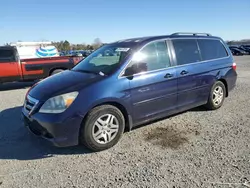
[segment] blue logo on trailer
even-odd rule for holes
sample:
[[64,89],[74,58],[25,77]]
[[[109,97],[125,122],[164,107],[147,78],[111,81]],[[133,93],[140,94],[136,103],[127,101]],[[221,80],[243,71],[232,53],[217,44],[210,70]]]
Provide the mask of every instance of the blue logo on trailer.
[[57,50],[56,48],[52,46],[47,46],[49,47],[41,47],[36,50],[36,56],[39,57],[51,57],[59,55],[57,54]]

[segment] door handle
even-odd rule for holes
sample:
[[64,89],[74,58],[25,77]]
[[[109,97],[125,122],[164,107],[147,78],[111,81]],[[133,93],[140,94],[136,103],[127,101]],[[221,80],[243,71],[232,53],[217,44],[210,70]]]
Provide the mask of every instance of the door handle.
[[163,77],[165,78],[169,78],[173,77],[173,74],[168,73]]
[[188,74],[188,71],[184,70],[179,74],[184,75]]

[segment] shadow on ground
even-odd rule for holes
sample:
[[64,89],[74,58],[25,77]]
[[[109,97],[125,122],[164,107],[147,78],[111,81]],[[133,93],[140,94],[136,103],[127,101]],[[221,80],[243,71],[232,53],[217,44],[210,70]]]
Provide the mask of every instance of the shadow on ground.
[[209,110],[205,107],[204,106],[200,106],[189,110],[187,111],[194,112],[198,112],[207,111],[211,111]]
[[156,123],[172,117],[173,117],[189,112],[205,112],[210,110],[206,109],[204,106],[201,106],[188,110],[181,112],[165,117],[161,118],[148,122],[144,123],[133,128],[133,130],[138,129],[140,129],[142,127]]
[[47,141],[41,138],[35,136],[30,133],[27,128],[23,126],[21,119],[21,107],[17,107],[13,108],[7,109],[0,113],[0,159],[7,159],[28,160],[32,160],[46,158],[51,157],[54,155],[65,155],[82,154],[86,154],[90,152],[90,151],[83,147],[78,146],[65,148],[58,148],[52,145]]
[[[82,146],[78,146],[63,148],[58,148],[52,145],[47,141],[31,134],[23,124],[21,120],[21,107],[14,107],[0,112],[0,159],[7,159],[28,160],[32,160],[46,158],[51,157],[54,155],[63,155],[86,154],[91,152]],[[187,138],[183,136],[182,137],[183,133],[177,133],[176,130],[162,129],[156,129],[152,134],[147,137],[147,140],[153,140],[157,137],[167,137],[171,138],[165,142],[160,144],[166,147],[174,148],[178,148],[178,146],[188,142]],[[158,121],[166,119],[168,117],[144,124],[135,128],[136,129],[146,125],[152,124]],[[202,107],[201,107],[190,110],[191,111],[202,111],[206,110]],[[180,114],[176,114],[175,116]]]
[[19,89],[23,89],[28,88],[35,84],[38,81],[33,82],[35,81],[31,82],[20,82],[4,83],[0,83],[0,91],[15,90]]

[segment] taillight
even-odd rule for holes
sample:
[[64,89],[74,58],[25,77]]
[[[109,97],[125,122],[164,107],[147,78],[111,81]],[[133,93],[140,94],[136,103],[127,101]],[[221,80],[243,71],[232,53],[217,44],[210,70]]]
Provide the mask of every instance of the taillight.
[[236,72],[236,63],[234,62],[232,66],[232,67]]

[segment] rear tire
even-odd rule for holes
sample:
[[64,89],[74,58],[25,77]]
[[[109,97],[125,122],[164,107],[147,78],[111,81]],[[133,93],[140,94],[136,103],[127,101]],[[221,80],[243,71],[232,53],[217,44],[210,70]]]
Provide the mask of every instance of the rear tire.
[[220,81],[217,81],[212,87],[210,92],[207,104],[206,103],[205,107],[210,110],[215,110],[220,108],[223,104],[224,100],[226,96],[226,88],[224,84]]
[[54,69],[56,70],[52,71],[50,75],[54,75],[59,73],[65,70],[61,69]]
[[108,149],[117,144],[120,139],[121,138],[125,128],[125,120],[123,115],[121,111],[117,108],[111,105],[103,105],[94,108],[89,112],[85,120],[82,125],[80,132],[79,138],[80,144],[83,144],[88,148],[93,151],[100,151]]

